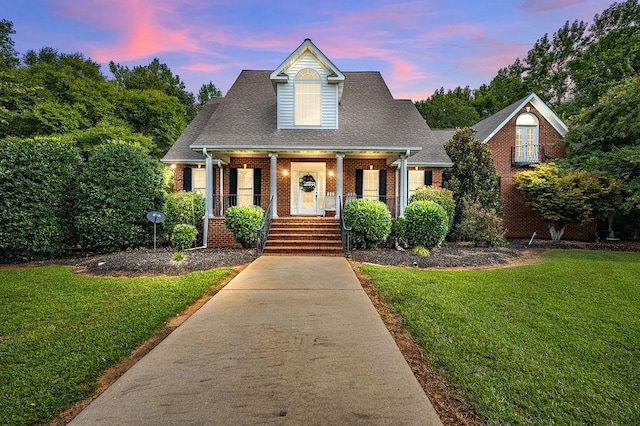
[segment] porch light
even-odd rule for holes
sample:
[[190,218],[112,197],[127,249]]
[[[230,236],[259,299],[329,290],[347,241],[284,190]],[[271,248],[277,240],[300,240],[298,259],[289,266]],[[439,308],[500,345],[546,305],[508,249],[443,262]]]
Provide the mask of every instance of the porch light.
[[334,176],[334,174],[333,170],[329,170],[328,173],[329,176],[332,177]]
[[177,164],[171,164],[170,167],[172,170],[175,170],[177,166],[175,165]]
[[288,176],[289,172],[288,173],[288,169],[283,169],[282,172],[283,176]]
[[246,169],[247,168],[247,164],[243,164],[243,168]]
[[417,171],[418,171],[418,166],[415,166],[414,170]]
[[369,168],[369,170],[373,170],[373,165],[370,165]]

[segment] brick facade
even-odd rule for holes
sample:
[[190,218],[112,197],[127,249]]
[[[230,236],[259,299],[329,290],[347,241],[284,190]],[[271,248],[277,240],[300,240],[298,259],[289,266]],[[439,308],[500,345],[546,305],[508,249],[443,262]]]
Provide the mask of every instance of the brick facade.
[[[512,162],[512,150],[515,145],[516,121],[519,114],[527,112],[535,114],[539,121],[539,145],[544,147],[545,158],[540,159],[549,161],[555,158],[560,158],[564,156],[564,150],[560,147],[554,145],[563,138],[556,130],[532,105],[528,105],[520,111],[493,136],[488,143],[491,150],[497,172],[501,179],[500,185],[503,202],[505,235],[509,238],[530,238],[535,231],[539,238],[550,238],[546,223],[526,205],[526,201],[521,192],[517,190],[513,181],[513,175],[530,168],[527,167],[513,167]],[[565,233],[566,238],[586,240],[595,232],[595,224],[581,226],[568,226]]]

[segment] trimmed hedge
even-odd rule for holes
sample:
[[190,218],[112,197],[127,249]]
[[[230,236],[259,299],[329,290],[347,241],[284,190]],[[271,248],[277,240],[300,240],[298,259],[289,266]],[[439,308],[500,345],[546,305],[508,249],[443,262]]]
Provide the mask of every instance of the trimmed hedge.
[[256,229],[260,227],[263,221],[265,212],[261,207],[253,205],[251,206],[233,206],[226,210],[225,215],[225,228],[232,233],[235,239],[245,248],[251,248],[257,243],[257,236]]
[[195,226],[188,224],[176,224],[171,235],[171,244],[176,250],[181,251],[192,247],[196,239],[197,231]]
[[445,209],[449,220],[448,224],[449,228],[452,226],[454,219],[456,206],[452,191],[447,189],[437,188],[430,186],[423,186],[416,189],[415,193],[409,198],[409,203],[416,201],[432,201],[438,204]]
[[163,175],[160,163],[142,152],[139,148],[130,145],[121,144],[117,145],[107,145],[97,149],[89,159],[80,177],[78,213],[76,220],[82,247],[86,249],[101,252],[111,252],[123,249],[139,247],[148,244],[152,238],[152,225],[146,218],[147,212],[161,209],[164,199],[163,190]]
[[60,256],[74,242],[73,205],[76,198],[75,188],[77,175],[82,161],[78,150],[70,144],[50,139],[21,140],[0,146],[0,250],[2,261],[24,261],[49,258]]
[[163,224],[163,228],[167,235],[172,235],[174,227],[179,224],[190,224],[196,227],[201,224],[205,213],[205,199],[203,195],[198,192],[184,192],[179,192],[167,194],[164,205],[163,212],[166,216],[166,220]]
[[443,241],[447,233],[449,220],[446,212],[442,206],[432,201],[414,201],[407,206],[405,210],[405,217],[407,221],[407,238],[409,245],[413,247],[422,246],[430,250],[439,246]]
[[343,213],[346,226],[351,228],[351,236],[354,247],[359,248],[374,248],[387,239],[391,229],[391,216],[385,204],[377,200],[362,199],[358,199],[348,203],[345,207]]

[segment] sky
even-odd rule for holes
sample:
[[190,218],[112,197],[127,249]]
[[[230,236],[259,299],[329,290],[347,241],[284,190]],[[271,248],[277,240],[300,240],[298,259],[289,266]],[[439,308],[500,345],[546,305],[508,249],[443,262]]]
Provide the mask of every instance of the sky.
[[452,89],[458,86],[476,88],[492,79],[500,68],[510,65],[518,58],[524,58],[535,42],[546,33],[553,34],[567,21],[581,20],[591,23],[594,15],[612,5],[613,0],[406,0],[324,0],[318,1],[266,0],[0,0],[0,19],[12,20],[16,33],[12,37],[19,54],[50,46],[62,53],[79,52],[103,65],[103,75],[113,78],[108,69],[109,60],[126,66],[147,65],[156,57],[184,81],[188,90],[196,94],[202,85],[211,81],[226,94],[242,69],[273,70],[308,37],[342,71],[380,71],[396,99],[426,100],[438,88]]

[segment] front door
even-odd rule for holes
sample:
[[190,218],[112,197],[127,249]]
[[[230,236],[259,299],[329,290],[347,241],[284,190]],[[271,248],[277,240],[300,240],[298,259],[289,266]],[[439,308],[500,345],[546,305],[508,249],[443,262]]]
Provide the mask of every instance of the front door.
[[326,187],[326,164],[318,162],[291,162],[291,202],[290,206],[292,215],[322,215],[324,210],[324,202]]
[[305,171],[300,171],[298,174],[298,179],[297,210],[298,214],[305,215],[314,215],[319,214],[318,207],[318,201],[319,181],[317,172]]

